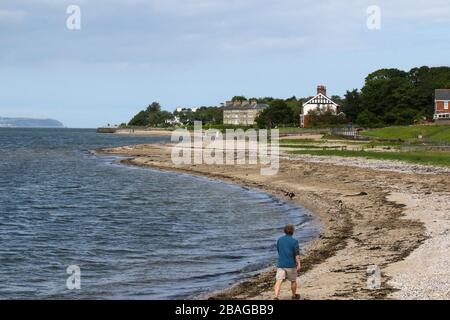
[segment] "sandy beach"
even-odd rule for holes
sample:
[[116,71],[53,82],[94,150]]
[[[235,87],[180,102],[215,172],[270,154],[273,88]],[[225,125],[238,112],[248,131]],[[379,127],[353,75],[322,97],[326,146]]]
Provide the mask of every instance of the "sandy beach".
[[171,130],[157,129],[149,129],[145,130],[143,129],[132,129],[126,128],[128,129],[117,129],[114,133],[114,134],[123,135],[127,135],[148,136],[171,136],[172,132]]
[[[393,161],[382,161],[358,159],[325,158],[302,156],[283,156],[280,160],[280,170],[276,176],[261,176],[259,166],[249,165],[220,166],[200,165],[181,166],[172,164],[170,145],[157,144],[132,146],[100,150],[101,153],[123,155],[129,158],[122,161],[127,164],[164,170],[177,171],[219,179],[264,191],[286,201],[291,201],[312,211],[321,220],[323,231],[319,238],[311,243],[302,258],[302,271],[298,282],[302,299],[450,299],[450,270],[449,266],[450,248],[450,174],[447,169],[405,164]],[[272,299],[274,270],[270,270],[221,292],[211,295],[210,299]],[[376,265],[381,271],[381,287],[375,290],[368,289],[367,269]],[[286,287],[283,291],[282,299],[289,299],[289,292]],[[290,200],[289,193],[296,195]]]

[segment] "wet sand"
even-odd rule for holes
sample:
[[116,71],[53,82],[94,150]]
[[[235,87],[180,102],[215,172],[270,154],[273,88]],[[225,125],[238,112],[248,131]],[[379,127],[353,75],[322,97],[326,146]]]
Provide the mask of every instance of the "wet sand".
[[[278,174],[274,176],[261,176],[259,166],[249,165],[193,165],[185,166],[172,164],[170,145],[143,145],[101,150],[104,153],[128,156],[126,164],[187,173],[220,179],[264,191],[286,201],[291,201],[307,208],[316,214],[323,225],[323,231],[320,237],[309,245],[302,259],[302,270],[298,281],[300,293],[303,299],[423,299],[431,298],[449,299],[450,269],[445,261],[450,255],[450,246],[446,245],[450,238],[450,174],[444,171],[430,169],[424,170],[419,166],[397,170],[401,164],[394,162],[392,168],[383,161],[378,167],[375,161],[370,161],[370,165],[364,166],[364,159],[358,160],[358,164],[337,159],[324,162],[314,158],[302,157],[282,157]],[[272,289],[275,270],[270,270],[221,292],[210,295],[210,299],[273,299]],[[367,285],[367,268],[374,265],[378,266],[382,273],[381,289],[370,290]],[[287,287],[283,289],[282,299],[289,299],[290,294]],[[431,226],[437,223],[442,227],[435,231]],[[413,278],[420,267],[420,278]],[[291,200],[288,193],[294,193],[295,197]],[[431,255],[434,259],[428,260]]]

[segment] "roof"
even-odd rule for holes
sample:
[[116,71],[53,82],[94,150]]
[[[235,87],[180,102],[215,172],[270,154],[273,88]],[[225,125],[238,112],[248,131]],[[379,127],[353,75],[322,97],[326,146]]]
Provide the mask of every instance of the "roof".
[[450,100],[450,89],[436,89],[435,94],[435,99],[438,100]]
[[310,104],[332,104],[336,106],[339,106],[335,102],[326,96],[321,93],[320,93],[302,105],[305,105],[303,106]]
[[230,110],[260,110],[265,109],[269,107],[269,105],[265,104],[247,104],[245,105],[235,105],[227,107],[224,108],[224,111]]

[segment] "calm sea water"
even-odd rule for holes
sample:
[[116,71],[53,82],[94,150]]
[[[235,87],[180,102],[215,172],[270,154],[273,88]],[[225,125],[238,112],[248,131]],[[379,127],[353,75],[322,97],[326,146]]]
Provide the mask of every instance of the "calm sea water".
[[[170,299],[193,298],[203,293],[219,290],[237,282],[274,263],[276,256],[275,242],[283,225],[294,222],[299,228],[297,235],[303,246],[317,234],[319,228],[308,211],[278,201],[268,195],[236,186],[208,179],[118,165],[115,158],[92,155],[90,151],[98,148],[163,141],[167,139],[162,137],[134,137],[96,134],[94,130],[42,129],[0,129],[0,299]],[[66,285],[68,265],[78,265],[81,269],[81,290],[68,290]]]

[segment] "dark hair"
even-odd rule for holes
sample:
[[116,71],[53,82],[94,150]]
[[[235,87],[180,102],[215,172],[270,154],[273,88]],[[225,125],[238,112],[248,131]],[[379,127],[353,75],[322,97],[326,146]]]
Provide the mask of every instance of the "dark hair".
[[285,226],[284,231],[286,235],[290,235],[292,236],[294,234],[295,230],[295,226],[291,224],[289,224]]

